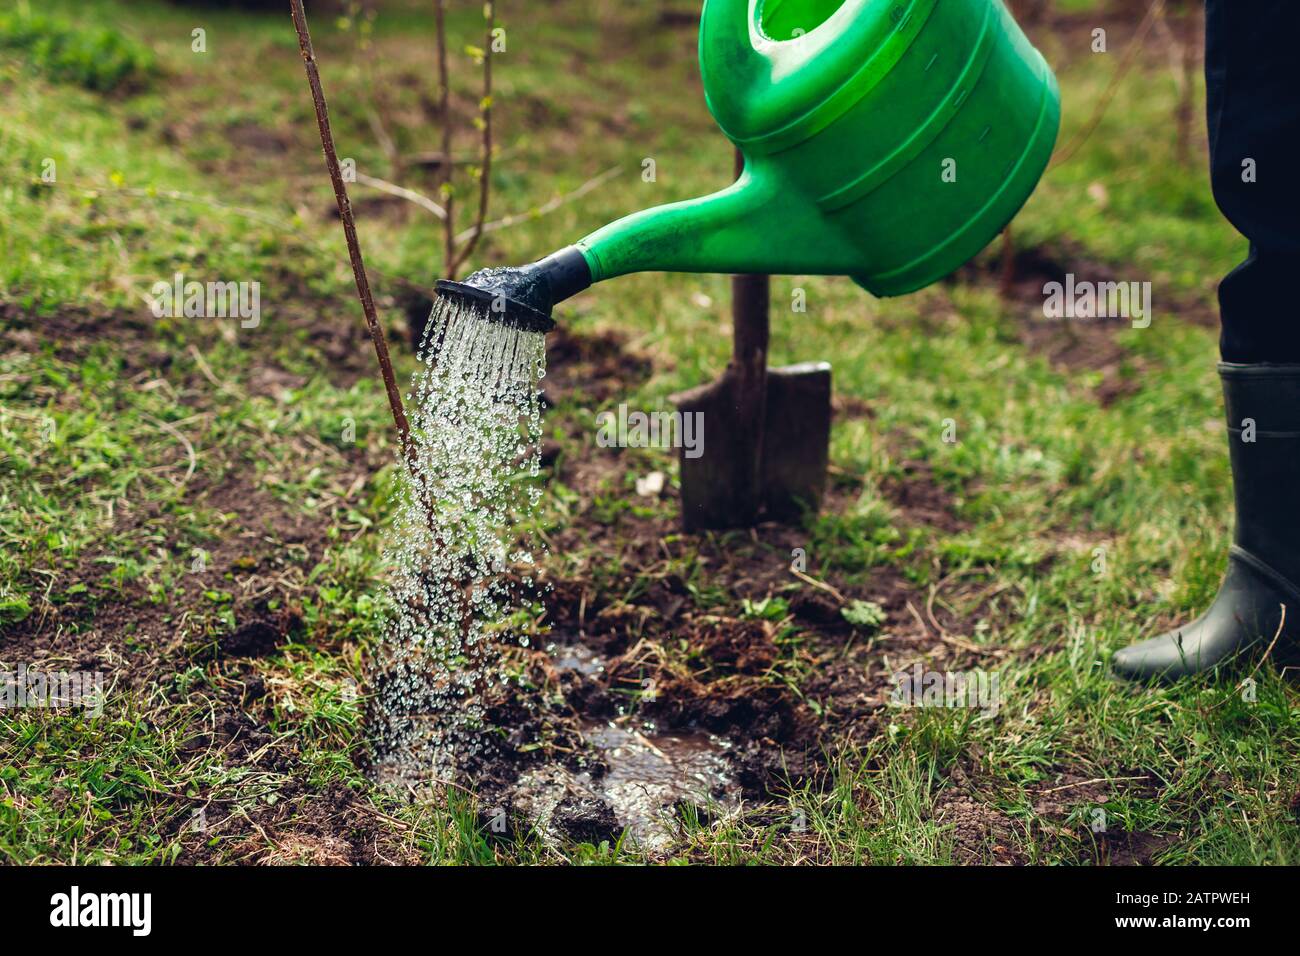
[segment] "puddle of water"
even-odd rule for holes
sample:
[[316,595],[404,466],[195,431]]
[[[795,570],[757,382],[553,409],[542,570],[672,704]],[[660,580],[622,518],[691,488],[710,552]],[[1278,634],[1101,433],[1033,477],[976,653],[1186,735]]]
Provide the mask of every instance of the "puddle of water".
[[646,734],[626,726],[609,723],[589,723],[583,727],[583,737],[608,768],[599,778],[586,771],[574,773],[555,763],[528,771],[515,783],[513,800],[549,842],[559,841],[563,827],[555,825],[557,815],[563,806],[567,824],[573,825],[575,808],[594,822],[602,805],[611,810],[619,827],[627,830],[627,841],[650,853],[668,851],[678,839],[678,802],[709,808],[713,813],[724,815],[739,807],[739,789],[731,775],[727,757],[729,742],[705,733]]
[[[571,816],[573,806],[606,804],[632,843],[649,852],[667,851],[677,839],[679,803],[693,804],[725,814],[739,806],[739,788],[732,777],[727,757],[730,742],[703,732],[659,733],[620,722],[587,722],[580,728],[584,739],[608,769],[598,778],[587,772],[574,773],[555,765],[530,770],[515,784],[515,801],[549,839],[557,839],[560,829],[553,822],[562,805]],[[547,648],[555,669],[590,676],[602,674],[609,659],[576,640],[551,643]]]
[[675,827],[675,804],[682,801],[725,811],[735,807],[736,786],[731,777],[726,756],[730,744],[719,738],[703,733],[645,735],[629,727],[612,724],[592,724],[583,729],[584,738],[600,753],[609,770],[594,784],[632,840],[644,849],[663,849],[672,844]]
[[548,648],[554,666],[557,670],[573,672],[586,676],[598,675],[603,672],[607,659],[584,644],[552,644]]

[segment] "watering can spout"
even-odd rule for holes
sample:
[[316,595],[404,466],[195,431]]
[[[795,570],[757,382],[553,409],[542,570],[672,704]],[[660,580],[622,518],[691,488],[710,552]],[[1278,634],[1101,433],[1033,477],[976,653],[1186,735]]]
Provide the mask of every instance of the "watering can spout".
[[[782,224],[768,219],[781,208],[771,193],[777,182],[771,177],[755,178],[747,170],[734,184],[712,195],[637,212],[608,225],[576,243],[528,266],[484,269],[459,282],[439,280],[436,291],[478,311],[483,317],[532,331],[549,331],[555,323],[551,317],[553,306],[599,281],[639,271],[742,273],[818,271],[828,263],[826,242],[816,254],[800,259],[771,238]],[[808,268],[791,268],[801,263]]]
[[[708,196],[639,211],[600,229],[576,243],[591,267],[593,282],[642,271],[745,274],[750,273],[802,274],[807,273],[846,273],[856,259],[850,245],[807,204],[789,201],[779,171],[749,160],[743,173],[732,185]],[[803,247],[785,241],[792,234],[817,234],[816,244]]]
[[898,295],[917,290],[951,273],[987,245],[1020,210],[1045,170],[1059,131],[1060,103],[1055,77],[1000,0],[706,0],[700,22],[700,62],[706,100],[715,121],[745,156],[744,172],[734,184],[712,195],[637,212],[598,230],[566,249],[521,270],[485,270],[463,283],[439,283],[439,291],[482,302],[492,289],[505,314],[531,325],[548,322],[552,305],[592,283],[636,271],[847,275],[875,295]]

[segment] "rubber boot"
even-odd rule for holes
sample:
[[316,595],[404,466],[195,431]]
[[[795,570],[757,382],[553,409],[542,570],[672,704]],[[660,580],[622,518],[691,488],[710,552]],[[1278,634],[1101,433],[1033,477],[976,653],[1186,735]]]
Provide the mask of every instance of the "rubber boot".
[[[1193,622],[1115,653],[1111,666],[1120,675],[1133,680],[1175,679],[1215,667],[1253,649],[1264,650],[1278,637],[1271,656],[1283,664],[1296,660],[1296,635],[1300,633],[1300,365],[1219,364],[1225,397],[1237,524],[1226,574],[1211,608]],[[1277,636],[1285,615],[1285,632]]]

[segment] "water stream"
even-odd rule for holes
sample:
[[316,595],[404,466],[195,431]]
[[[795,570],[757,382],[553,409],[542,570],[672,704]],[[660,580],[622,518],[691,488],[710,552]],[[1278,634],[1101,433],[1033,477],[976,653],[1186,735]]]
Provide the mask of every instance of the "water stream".
[[544,335],[482,320],[473,311],[440,299],[429,321],[407,404],[418,468],[399,468],[400,494],[386,555],[392,571],[387,591],[394,613],[376,656],[374,744],[381,775],[450,777],[483,746],[483,692],[503,679],[499,647],[503,625],[517,605],[518,588],[530,585],[535,559],[529,548],[515,544],[518,526],[536,509],[540,495],[538,446],[542,426],[537,384],[545,370]]
[[[501,655],[502,642],[516,639],[508,627],[522,588],[533,586],[534,554],[519,542],[519,529],[536,511],[541,493],[539,451],[542,422],[537,386],[545,371],[544,336],[484,320],[471,311],[441,299],[433,311],[407,403],[418,467],[396,469],[400,492],[386,555],[391,571],[387,593],[393,613],[376,652],[370,725],[379,779],[397,784],[453,780],[487,740],[484,694],[505,680]],[[600,767],[575,773],[553,764],[524,775],[517,784],[519,803],[545,834],[558,806],[575,798],[612,815],[635,843],[650,851],[668,846],[675,838],[677,805],[733,806],[737,791],[728,767],[727,742],[701,732],[661,733],[623,718],[615,722],[583,722],[580,732]],[[607,665],[601,654],[574,641],[548,647],[557,668],[592,678]]]

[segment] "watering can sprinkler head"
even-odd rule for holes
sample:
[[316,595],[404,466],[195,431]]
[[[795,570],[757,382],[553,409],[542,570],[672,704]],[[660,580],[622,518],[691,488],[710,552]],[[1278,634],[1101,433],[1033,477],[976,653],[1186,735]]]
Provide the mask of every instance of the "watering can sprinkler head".
[[591,285],[592,277],[586,259],[577,247],[568,247],[537,262],[521,267],[487,268],[472,274],[463,282],[439,280],[435,288],[440,296],[467,309],[482,319],[531,332],[546,333],[555,327],[552,312],[554,305]]
[[530,266],[480,271],[462,283],[438,282],[438,293],[471,305],[481,317],[540,331],[551,329],[553,305],[597,281],[639,271],[822,275],[845,275],[879,297],[907,294],[939,280],[979,253],[1017,214],[1047,167],[1060,125],[1059,91],[1052,72],[999,0],[705,0],[700,23],[700,64],[706,102],[720,128],[745,155],[744,173],[718,194],[639,211]]

